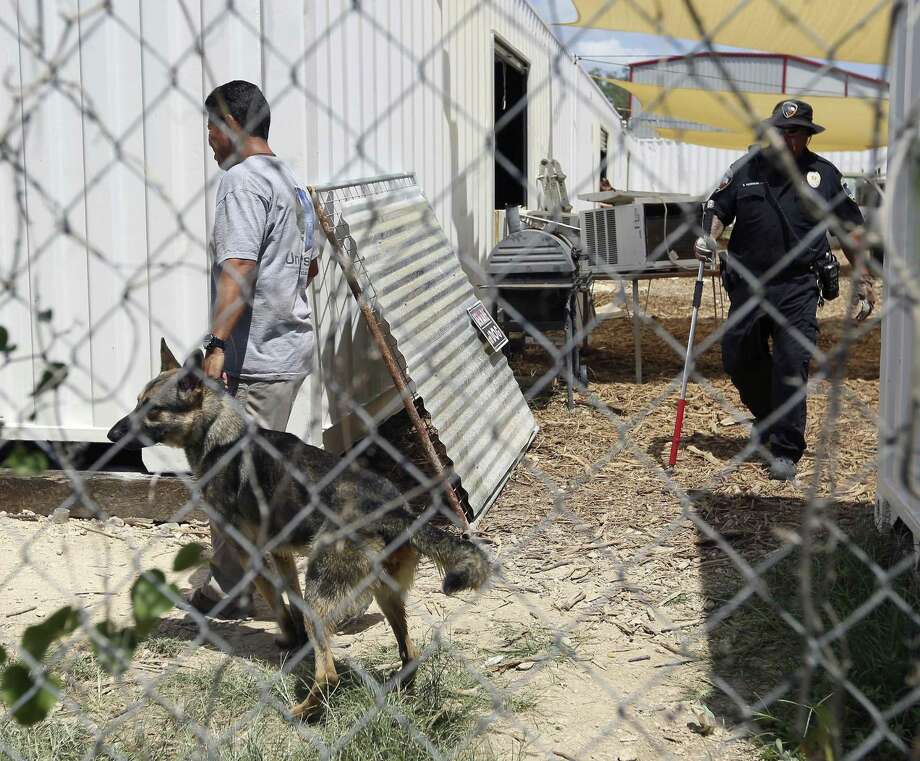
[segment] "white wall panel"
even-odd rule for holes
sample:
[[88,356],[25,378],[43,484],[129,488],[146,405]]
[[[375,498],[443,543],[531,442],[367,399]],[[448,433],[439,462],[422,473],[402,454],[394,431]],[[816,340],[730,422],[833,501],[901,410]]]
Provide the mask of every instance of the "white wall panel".
[[[26,105],[29,115],[23,150],[28,160],[29,185],[27,192],[33,338],[33,352],[70,366],[70,377],[57,393],[43,395],[37,403],[34,425],[40,428],[92,428],[92,366],[90,342],[86,339],[90,327],[88,267],[87,256],[84,160],[85,150],[81,97],[82,81],[78,27],[64,20],[77,16],[77,2],[58,2],[39,19],[39,13],[45,6],[19,3],[21,23],[34,31],[35,46],[20,45],[23,85],[30,88],[48,74],[45,58],[60,45],[74,53],[66,55],[57,76],[62,86],[39,89]],[[51,320],[36,320],[37,312],[51,309]],[[44,362],[37,357],[34,368],[36,377],[40,376]]]
[[819,68],[793,60],[788,63],[786,82],[786,92],[793,95],[803,93],[831,96],[843,96],[845,92],[845,83],[846,77],[835,71],[823,71]]
[[[913,372],[918,353],[916,312],[916,284],[920,275],[919,241],[916,221],[920,199],[917,191],[918,171],[916,162],[910,158],[920,90],[920,23],[916,0],[912,0],[909,11],[899,14],[895,31],[892,66],[890,124],[892,160],[884,222],[889,243],[885,259],[886,289],[883,306],[887,312],[882,327],[879,440],[878,517],[884,524],[900,520],[913,534],[915,546],[920,540],[920,498],[904,479],[907,470],[915,484],[920,482],[920,438],[917,428],[911,430],[912,400],[915,396],[917,379]],[[914,285],[912,293],[898,286],[905,283]]]
[[[200,0],[191,4],[115,1],[111,15],[87,0],[46,4],[19,3],[28,28],[43,29],[46,56],[64,30],[60,8],[87,11],[61,74],[73,89],[45,87],[25,137],[29,179],[50,191],[49,200],[30,190],[28,244],[33,277],[18,292],[32,306],[54,306],[54,323],[38,324],[24,306],[4,308],[4,322],[27,357],[50,343],[52,326],[58,334],[48,356],[73,365],[71,385],[61,393],[61,409],[45,411],[30,435],[41,437],[60,419],[63,435],[100,439],[140,379],[158,366],[158,339],[164,335],[182,354],[207,330],[208,240],[219,173],[206,142],[203,98],[217,84],[237,77],[261,84],[272,106],[271,145],[308,184],[412,170],[474,281],[495,240],[494,165],[489,143],[493,122],[493,40],[500,37],[529,62],[528,147],[529,204],[536,204],[539,161],[551,152],[567,173],[571,197],[596,188],[601,124],[610,132],[610,176],[619,183],[627,170],[618,117],[589,78],[575,64],[524,0],[430,2],[426,0],[355,4],[348,0],[291,0],[282,4],[256,0]],[[323,340],[316,379],[306,385],[295,421],[308,425],[302,408],[311,398],[329,426],[356,401],[372,407],[389,385],[343,283],[326,257],[313,300]],[[37,365],[24,364],[3,376],[9,392],[0,412],[6,418],[28,405]],[[3,59],[28,84],[44,74],[43,63],[24,38],[3,50]],[[2,164],[3,193],[13,199],[17,174]],[[62,207],[74,238],[56,235],[61,214]],[[81,92],[98,112],[98,121],[81,111]],[[15,256],[12,243],[4,239],[4,264]],[[88,257],[83,238],[105,255]],[[3,221],[19,216],[4,202]],[[117,152],[110,136],[120,135]]]
[[[141,3],[142,79],[146,192],[147,277],[150,367],[159,369],[159,341],[164,336],[178,356],[188,351],[206,330],[208,313],[208,284],[206,184],[213,158],[206,141],[206,120],[203,114],[203,71],[201,58],[196,51],[201,26],[198,3],[186,4],[189,20],[177,4]],[[131,305],[138,313],[144,309],[142,276],[137,288],[131,290]]]
[[[86,190],[86,236],[89,243],[88,272],[88,326],[84,335],[91,348],[90,380],[93,425],[103,425],[123,415],[134,403],[138,389],[152,376],[148,351],[150,304],[148,298],[144,150],[143,92],[141,82],[140,18],[138,4],[129,0],[115,0],[111,14],[80,23],[80,33],[83,85],[83,120]],[[133,285],[130,307],[124,298],[126,282]],[[80,10],[84,13],[93,0],[80,0]]]
[[720,58],[718,62],[710,57],[699,57],[683,60],[665,60],[652,64],[633,67],[633,81],[668,87],[721,90],[726,89],[723,68],[740,89],[752,92],[765,92],[778,91],[782,76],[783,61],[781,57],[727,55]]
[[8,161],[0,161],[0,231],[0,277],[12,286],[0,292],[0,325],[8,331],[9,342],[18,348],[8,355],[9,361],[0,363],[0,418],[6,426],[16,425],[28,418],[33,409],[29,392],[34,388],[31,298],[31,284],[29,278],[29,231],[26,226],[26,218],[21,210],[26,202],[25,176],[19,169],[25,166],[26,158],[23,148],[24,139],[21,104],[16,100],[21,96],[19,26],[17,16],[13,13],[0,28],[0,70],[7,73],[10,88],[0,86],[0,131],[7,130],[7,143],[11,152]]
[[[729,166],[743,155],[742,151],[718,149],[659,139],[632,139],[628,141],[629,149],[629,173],[627,187],[634,190],[646,190],[658,192],[704,193],[713,188]],[[846,174],[873,173],[880,167],[884,170],[887,152],[883,149],[877,152],[868,151],[856,152],[829,152],[821,154]]]

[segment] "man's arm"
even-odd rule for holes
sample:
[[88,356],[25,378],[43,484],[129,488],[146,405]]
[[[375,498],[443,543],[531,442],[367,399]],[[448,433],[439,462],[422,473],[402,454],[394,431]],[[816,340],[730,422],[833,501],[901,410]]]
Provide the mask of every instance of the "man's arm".
[[857,320],[864,320],[871,314],[874,309],[876,301],[873,285],[874,281],[873,275],[866,263],[868,251],[863,245],[865,229],[860,226],[850,231],[850,236],[856,244],[855,248],[840,241],[841,247],[853,270],[856,286],[852,301],[858,307],[855,316]]
[[873,276],[867,265],[868,248],[865,244],[865,222],[861,211],[856,202],[855,195],[845,179],[835,168],[834,178],[836,182],[832,183],[828,190],[833,195],[828,199],[832,206],[831,211],[848,230],[854,245],[848,245],[841,239],[840,244],[854,271],[855,288],[852,301],[858,307],[855,316],[857,320],[863,320],[871,314],[875,305],[875,296],[873,286]]
[[[724,218],[730,223],[735,217],[735,202],[736,186],[734,182],[734,164],[723,176],[718,186],[711,194],[705,203],[702,222],[703,230],[703,235],[697,238],[694,247],[694,253],[697,259],[712,264],[716,263],[717,247],[717,241],[725,228]],[[707,222],[711,217],[711,222]]]
[[[217,290],[210,334],[222,340],[227,340],[250,302],[258,264],[256,261],[230,258],[221,263],[221,270],[217,283]],[[207,376],[217,380],[222,379],[224,364],[224,350],[216,348],[210,348],[205,356],[203,368]]]

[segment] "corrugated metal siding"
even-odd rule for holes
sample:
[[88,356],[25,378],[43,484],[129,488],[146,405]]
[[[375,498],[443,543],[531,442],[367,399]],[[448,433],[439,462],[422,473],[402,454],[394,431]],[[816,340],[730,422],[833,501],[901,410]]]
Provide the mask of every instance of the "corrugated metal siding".
[[404,367],[414,392],[421,398],[476,516],[491,503],[502,483],[536,432],[534,418],[502,352],[487,350],[465,310],[478,300],[423,193],[411,178],[401,177],[328,190],[317,187],[320,203],[332,221],[341,245],[347,239],[354,244],[347,249],[365,294],[386,327],[399,363]]
[[[920,258],[917,253],[920,242],[915,222],[920,204],[916,191],[917,173],[916,163],[909,160],[901,163],[901,158],[910,148],[911,138],[902,138],[898,144],[894,139],[905,128],[909,114],[917,105],[920,75],[920,25],[915,14],[899,14],[896,30],[891,83],[890,134],[892,146],[897,145],[900,152],[892,157],[892,174],[888,187],[888,212],[885,224],[890,240],[885,263],[886,285],[885,318],[882,324],[882,346],[881,359],[878,493],[880,517],[886,520],[900,519],[913,533],[915,542],[920,540],[920,500],[905,487],[903,471],[908,449],[905,435],[908,431],[913,361],[919,348],[915,340],[916,328],[908,299],[897,283],[912,282],[915,286],[920,278]],[[920,482],[920,439],[914,442],[912,468]],[[904,277],[904,268],[914,276]]]
[[732,81],[742,90],[753,92],[779,92],[778,84],[782,79],[782,58],[728,56],[720,58],[718,63],[711,58],[693,58],[684,60],[662,61],[653,65],[645,65],[633,68],[633,81],[663,86],[713,90],[726,90],[725,77],[722,72],[723,68],[727,71]]
[[786,82],[786,92],[793,95],[804,93],[815,95],[838,96],[844,96],[846,87],[845,83],[846,77],[836,71],[825,71],[798,61],[793,60],[788,63]]
[[[492,84],[493,38],[497,35],[529,61],[528,154],[531,205],[537,201],[536,175],[539,160],[551,150],[569,175],[570,195],[597,188],[600,124],[609,130],[612,147],[622,140],[618,117],[594,85],[561,48],[525,0],[363,3],[358,11],[350,0],[251,0],[155,3],[113,0],[111,10],[90,0],[60,0],[54,3],[18,3],[18,22],[25,32],[16,39],[2,26],[0,60],[27,93],[28,129],[15,123],[10,143],[25,162],[30,183],[24,194],[29,225],[19,240],[4,235],[0,247],[4,271],[12,265],[15,295],[3,294],[3,323],[19,348],[0,372],[0,415],[24,437],[99,440],[158,364],[158,339],[164,334],[178,353],[188,350],[207,328],[207,240],[219,172],[207,147],[201,103],[214,85],[237,77],[261,83],[272,105],[271,145],[307,183],[414,169],[447,235],[473,277],[494,243],[493,160],[488,146],[493,117]],[[326,261],[314,298],[327,365],[335,367],[344,386],[368,405],[390,386],[364,359],[370,349],[351,301]],[[43,366],[32,358],[41,353],[72,365],[71,377],[54,404],[40,410],[33,421],[29,394]],[[294,414],[298,432],[304,432],[311,402],[328,426],[337,421],[330,390],[308,382]],[[60,78],[70,85],[32,87],[47,72],[42,59],[58,48],[67,16],[82,19],[69,33]],[[11,231],[22,218],[15,205],[17,173],[0,161],[0,221]],[[610,175],[625,180],[625,154],[612,152]],[[36,308],[54,308],[51,322],[37,321]],[[73,235],[59,235],[62,217]],[[121,165],[113,149],[113,135],[118,141]]]
[[[659,139],[630,139],[629,143],[629,174],[627,188],[635,190],[647,190],[660,192],[705,193],[713,188],[729,166],[742,156],[744,152],[712,148]],[[876,152],[829,152],[821,154],[834,164],[845,174],[874,173],[877,167],[886,168],[887,152],[884,148]]]
[[[327,64],[316,80],[317,100],[327,112],[318,116],[320,152],[306,176],[332,181],[414,170],[449,240],[457,248],[465,270],[475,284],[484,281],[480,266],[496,241],[494,218],[494,163],[489,143],[493,122],[493,57],[496,38],[529,63],[527,116],[529,205],[536,205],[538,160],[553,153],[567,173],[570,196],[597,189],[600,125],[609,131],[612,143],[620,131],[618,117],[591,80],[575,65],[524,0],[515,0],[499,4],[457,0],[441,5],[421,2],[368,4],[361,15],[351,12],[351,2],[326,0],[312,17],[314,44],[311,59],[335,61],[347,39],[360,38],[363,44],[349,46],[348,76]],[[370,349],[369,340],[340,278],[326,277],[315,302],[323,312],[320,318],[323,368],[343,368],[331,383],[369,407],[386,396],[391,386],[388,375],[368,369],[362,359]],[[340,414],[333,405],[325,424],[336,424]],[[354,109],[357,97],[363,98],[364,108]],[[625,156],[612,156],[611,161],[625,163]]]
[[[733,83],[742,90],[750,92],[775,92],[779,96],[783,93],[813,95],[849,95],[855,97],[877,97],[880,87],[865,81],[849,77],[840,69],[825,70],[817,62],[813,64],[790,58],[786,66],[784,91],[784,57],[748,56],[731,54],[719,58],[720,62]],[[663,86],[715,90],[727,90],[726,78],[712,58],[704,57],[684,60],[666,61],[632,68],[633,81]],[[661,127],[699,129],[691,123],[656,116],[642,119],[643,107],[633,98],[633,117],[631,123],[637,138],[655,137],[648,120],[654,118]]]

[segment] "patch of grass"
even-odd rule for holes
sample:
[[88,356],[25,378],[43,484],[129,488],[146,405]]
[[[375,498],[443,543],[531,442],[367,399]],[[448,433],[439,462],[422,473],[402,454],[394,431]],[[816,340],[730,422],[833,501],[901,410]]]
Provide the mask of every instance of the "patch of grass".
[[[877,594],[892,591],[916,614],[920,611],[920,582],[909,566],[886,585],[872,568],[889,569],[903,562],[912,548],[894,535],[879,535],[871,525],[850,531],[852,544],[830,541],[818,547],[812,560],[812,596],[825,634],[853,617],[858,619],[842,627],[846,630],[821,649],[823,659],[840,667],[844,678],[836,677],[828,667],[817,663],[809,676],[806,666],[806,642],[779,616],[782,609],[800,622],[806,621],[798,586],[801,558],[797,551],[772,568],[764,578],[772,597],[772,605],[755,595],[712,634],[711,646],[715,672],[735,686],[746,700],[753,702],[787,679],[789,688],[754,719],[768,759],[824,758],[837,759],[856,748],[877,729],[874,719],[842,682],[847,681],[881,711],[909,695],[916,683],[920,625],[890,598],[881,597],[867,613],[858,610]],[[920,700],[916,700],[888,721],[888,728],[910,748],[920,723]],[[902,755],[887,739],[863,757],[871,759],[889,759]]]
[[147,654],[167,658],[175,658],[189,646],[189,640],[172,637],[155,635],[144,642],[140,650],[141,655]]
[[94,682],[102,676],[106,679],[109,678],[100,667],[91,651],[80,648],[76,648],[67,654],[60,664],[55,664],[52,668],[63,675],[69,680],[76,682]]
[[663,604],[664,607],[687,604],[690,600],[690,595],[684,591],[678,594],[667,598]]
[[[288,675],[260,662],[202,653],[195,666],[171,670],[153,681],[154,689],[146,696],[138,684],[111,684],[105,699],[80,701],[75,674],[95,682],[88,663],[78,660],[66,680],[68,696],[80,709],[64,708],[32,728],[23,728],[10,721],[0,727],[0,757],[63,761],[118,758],[133,761],[163,759],[241,761],[309,761],[327,756],[335,761],[428,761],[434,754],[460,761],[495,761],[509,757],[504,747],[499,755],[484,736],[495,712],[518,710],[522,705],[512,699],[493,699],[446,647],[439,647],[420,666],[413,689],[384,693],[367,685],[361,675],[340,664],[341,682],[331,695],[325,711],[314,724],[287,720],[286,709],[306,694],[308,677],[300,667]],[[360,658],[363,669],[381,683],[394,664],[391,647]],[[103,744],[97,753],[90,751],[98,739],[88,727],[97,727]]]
[[706,704],[710,704],[716,694],[715,688],[708,684],[700,684],[685,688],[681,690],[681,696],[684,701]]
[[784,744],[780,738],[775,738],[772,743],[766,746],[761,755],[762,761],[807,761],[806,757],[796,750]]
[[[79,761],[87,757],[87,749],[92,747],[93,739],[89,731],[75,721],[60,722],[50,719],[30,727],[24,727],[11,720],[0,726],[0,757],[12,759],[24,758],[33,761]],[[109,761],[110,756],[103,754],[93,757],[102,761]]]
[[484,649],[488,653],[505,655],[508,659],[533,660],[555,660],[572,658],[575,653],[576,643],[571,639],[571,635],[564,635],[545,627],[537,626],[522,628],[508,625],[500,631],[502,643],[496,647]]

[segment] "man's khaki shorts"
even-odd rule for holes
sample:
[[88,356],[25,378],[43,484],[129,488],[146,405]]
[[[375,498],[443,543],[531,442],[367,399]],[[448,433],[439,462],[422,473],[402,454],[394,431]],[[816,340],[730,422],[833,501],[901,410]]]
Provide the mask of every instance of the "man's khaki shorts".
[[304,381],[303,377],[290,380],[264,381],[251,381],[228,375],[228,392],[243,404],[247,413],[254,418],[260,427],[281,431],[285,431],[298,392]]

